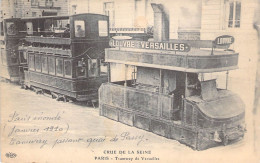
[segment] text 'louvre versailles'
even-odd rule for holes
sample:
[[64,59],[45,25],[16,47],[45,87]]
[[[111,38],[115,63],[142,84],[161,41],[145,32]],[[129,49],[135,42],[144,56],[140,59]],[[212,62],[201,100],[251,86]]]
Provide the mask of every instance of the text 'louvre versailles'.
[[109,40],[111,41],[109,43],[111,47],[120,47],[129,48],[146,49],[157,50],[174,51],[186,52],[190,51],[190,47],[185,43],[180,43],[162,42],[155,42],[143,41],[125,40]]

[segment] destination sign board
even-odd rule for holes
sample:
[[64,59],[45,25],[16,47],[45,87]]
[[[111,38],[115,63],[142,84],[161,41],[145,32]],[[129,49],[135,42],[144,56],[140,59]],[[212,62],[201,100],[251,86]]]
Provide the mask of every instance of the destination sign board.
[[130,48],[145,49],[156,50],[173,51],[186,52],[190,51],[190,47],[188,44],[184,43],[180,43],[162,42],[152,42],[144,41],[126,40],[115,40],[111,39],[109,43],[111,47],[119,47]]
[[222,35],[224,36],[220,36],[215,39],[215,44],[218,45],[222,46],[226,45],[230,45],[230,44],[234,43],[234,37],[232,36],[226,35]]
[[146,28],[111,28],[109,29],[110,33],[145,33],[146,32]]

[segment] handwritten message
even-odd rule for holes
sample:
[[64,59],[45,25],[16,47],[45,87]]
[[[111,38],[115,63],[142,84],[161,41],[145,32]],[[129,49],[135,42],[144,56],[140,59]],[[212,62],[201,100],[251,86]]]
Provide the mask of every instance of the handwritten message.
[[100,145],[104,143],[116,143],[118,142],[135,143],[137,147],[148,140],[144,135],[133,134],[127,131],[123,132],[117,134],[112,137],[106,135],[90,136],[87,134],[78,136],[74,131],[76,130],[72,128],[68,122],[66,118],[64,118],[65,112],[61,112],[57,111],[50,114],[51,113],[40,112],[35,114],[25,113],[15,111],[10,114],[4,126],[4,133],[8,140],[8,144],[12,146],[34,145],[38,148],[50,148],[52,149],[63,144],[79,144],[84,146],[87,148],[94,145]]

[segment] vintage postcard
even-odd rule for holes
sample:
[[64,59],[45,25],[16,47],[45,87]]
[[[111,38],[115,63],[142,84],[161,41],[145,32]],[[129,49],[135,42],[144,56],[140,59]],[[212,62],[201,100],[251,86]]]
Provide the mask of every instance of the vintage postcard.
[[260,48],[260,0],[254,0],[0,0],[0,24],[0,65],[1,153],[0,162],[7,163],[19,162],[24,163],[90,163],[153,162],[157,163],[180,162],[249,162],[260,163],[260,102],[260,70],[259,66]]

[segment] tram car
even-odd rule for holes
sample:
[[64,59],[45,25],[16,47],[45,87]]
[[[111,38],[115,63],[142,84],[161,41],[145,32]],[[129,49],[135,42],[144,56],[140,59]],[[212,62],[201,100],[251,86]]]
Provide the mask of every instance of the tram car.
[[12,18],[8,19],[4,19],[4,20],[0,22],[1,25],[0,28],[0,77],[8,80],[14,82],[19,82],[19,67],[20,63],[19,56],[19,52],[18,54],[20,44],[20,40],[25,37],[25,33],[22,31],[25,31],[26,27],[25,26],[19,18]]
[[53,16],[33,18],[24,18],[20,19],[26,24],[26,36],[24,39],[24,44],[19,47],[19,53],[22,56],[27,55],[26,58],[20,68],[21,84],[26,88],[32,88],[39,92],[47,92],[51,94],[53,98],[61,99],[65,101],[71,100],[74,101],[89,101],[98,98],[98,89],[101,84],[102,83],[107,81],[107,72],[106,65],[104,62],[104,49],[109,46],[109,26],[108,17],[104,15],[94,14],[76,14],[78,15],[66,16]]
[[[127,40],[125,43],[114,43],[114,46],[121,45],[120,47],[106,49],[105,59],[109,67],[109,83],[103,83],[99,90],[99,99],[100,115],[116,121],[148,131],[165,137],[170,139],[174,139],[191,147],[196,150],[202,150],[216,146],[223,145],[227,145],[232,142],[235,142],[243,137],[245,132],[245,107],[243,102],[240,97],[231,91],[227,90],[228,76],[229,71],[237,68],[239,54],[232,50],[199,48],[199,44],[194,41],[192,43],[196,48],[191,47],[187,43],[153,42],[142,42]],[[123,74],[123,79],[118,79],[116,74]],[[222,73],[224,73],[224,78],[220,78]],[[220,76],[218,79],[214,75]],[[213,44],[210,41],[208,45]]]

